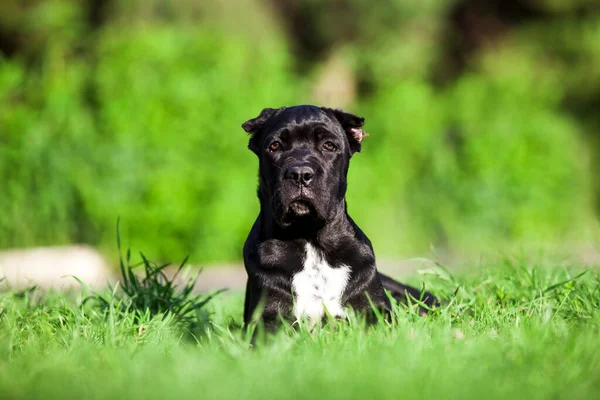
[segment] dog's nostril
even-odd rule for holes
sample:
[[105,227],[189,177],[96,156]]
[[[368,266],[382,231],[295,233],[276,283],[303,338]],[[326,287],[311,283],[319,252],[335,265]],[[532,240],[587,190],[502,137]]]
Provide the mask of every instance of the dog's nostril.
[[309,183],[312,179],[314,175],[313,171],[312,170],[310,171],[306,171],[302,173],[302,179],[304,183]]
[[307,184],[313,179],[314,175],[314,171],[311,167],[305,166],[295,166],[293,167],[289,167],[286,171],[285,177],[298,183]]

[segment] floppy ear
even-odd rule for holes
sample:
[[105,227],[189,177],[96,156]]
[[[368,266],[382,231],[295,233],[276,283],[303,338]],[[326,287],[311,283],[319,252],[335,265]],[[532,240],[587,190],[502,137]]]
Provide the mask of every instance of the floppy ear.
[[340,109],[334,109],[322,107],[323,110],[333,117],[340,123],[348,138],[350,145],[350,151],[351,155],[361,151],[361,145],[363,138],[370,135],[361,128],[364,124],[365,118],[357,116],[353,114],[347,113]]
[[259,115],[259,116],[249,120],[242,124],[242,128],[247,132],[251,134],[249,142],[248,148],[258,155],[259,149],[258,145],[260,136],[264,129],[268,121],[273,117],[281,112],[286,107],[283,107],[278,109],[268,108],[263,109]]

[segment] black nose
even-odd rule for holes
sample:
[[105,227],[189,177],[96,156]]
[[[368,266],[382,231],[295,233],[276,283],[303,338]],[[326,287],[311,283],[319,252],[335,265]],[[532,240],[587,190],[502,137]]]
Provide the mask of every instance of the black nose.
[[286,169],[284,177],[287,179],[290,179],[299,184],[308,185],[312,180],[314,176],[314,171],[311,167],[307,166],[291,166]]

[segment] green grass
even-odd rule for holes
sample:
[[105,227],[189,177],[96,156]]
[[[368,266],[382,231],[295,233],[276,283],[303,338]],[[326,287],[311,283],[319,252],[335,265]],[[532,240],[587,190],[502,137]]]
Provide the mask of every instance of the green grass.
[[445,305],[427,317],[419,317],[414,309],[398,305],[395,324],[365,327],[357,317],[348,322],[331,323],[311,331],[302,326],[283,329],[274,336],[251,347],[239,328],[243,301],[243,293],[224,294],[208,304],[212,311],[211,321],[191,331],[181,327],[175,314],[143,314],[132,308],[115,313],[81,301],[86,294],[69,293],[5,292],[0,296],[0,397],[4,399],[29,398],[96,399],[203,398],[260,399],[281,398],[416,398],[496,398],[559,399],[596,398],[600,392],[600,275],[596,269],[540,265],[514,260],[469,268],[452,276],[441,267],[430,270],[420,278],[445,300]]

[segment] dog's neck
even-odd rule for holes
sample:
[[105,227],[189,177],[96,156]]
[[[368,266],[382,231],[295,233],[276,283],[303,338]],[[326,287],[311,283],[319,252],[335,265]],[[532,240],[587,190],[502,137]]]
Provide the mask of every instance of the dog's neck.
[[261,241],[273,239],[284,241],[306,240],[312,243],[327,248],[329,239],[334,236],[336,232],[342,232],[347,231],[352,224],[349,216],[347,213],[345,198],[336,208],[329,219],[325,221],[318,221],[311,219],[301,220],[284,227],[278,224],[274,217],[271,213],[269,207],[261,205],[261,211],[259,217],[259,234]]

